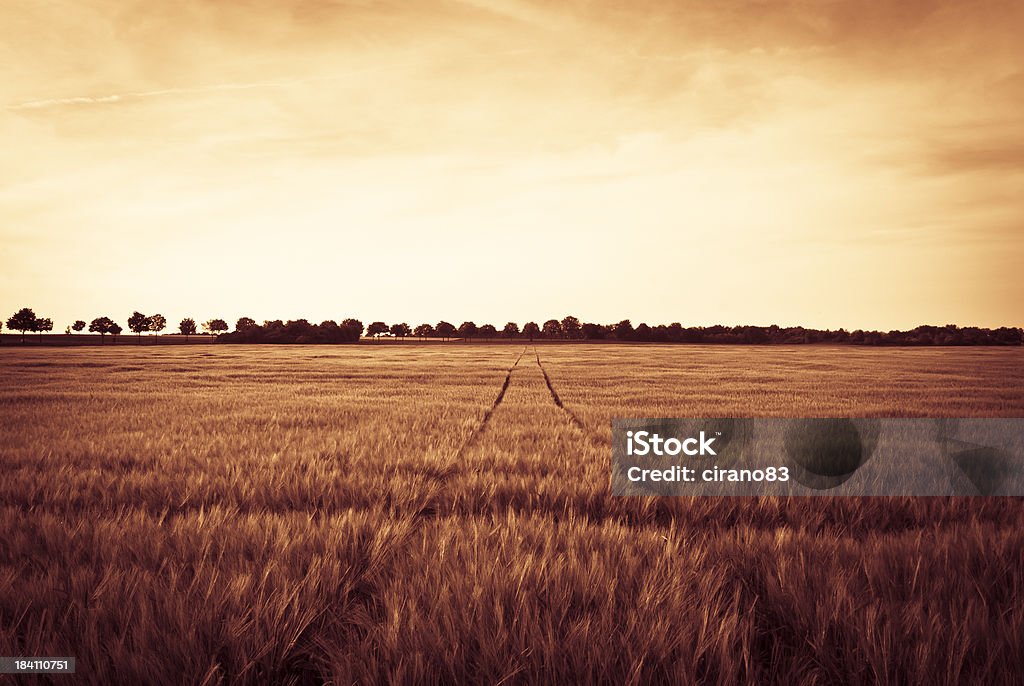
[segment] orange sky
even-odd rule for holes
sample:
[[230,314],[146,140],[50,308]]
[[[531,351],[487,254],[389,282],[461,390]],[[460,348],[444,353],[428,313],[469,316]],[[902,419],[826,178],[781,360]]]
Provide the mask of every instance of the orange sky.
[[162,312],[174,326],[182,316],[372,320],[520,322],[574,314],[587,321],[772,324],[884,329],[950,322],[991,326],[1024,324],[1024,49],[1024,3],[1017,1],[718,0],[714,1],[326,0],[53,0],[0,4],[0,307],[4,318],[23,305],[54,319],[58,331],[73,319]]

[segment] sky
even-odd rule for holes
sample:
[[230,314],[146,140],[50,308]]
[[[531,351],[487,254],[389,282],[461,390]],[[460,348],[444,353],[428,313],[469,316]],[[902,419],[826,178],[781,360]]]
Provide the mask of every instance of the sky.
[[881,330],[927,325],[1024,326],[1024,49],[1024,4],[1016,0],[675,0],[381,0],[44,0],[0,4],[0,302],[4,318],[25,305],[63,326],[106,314],[123,324],[133,310],[164,313],[173,328],[182,317],[335,320],[523,322],[572,315],[594,322],[784,325]]

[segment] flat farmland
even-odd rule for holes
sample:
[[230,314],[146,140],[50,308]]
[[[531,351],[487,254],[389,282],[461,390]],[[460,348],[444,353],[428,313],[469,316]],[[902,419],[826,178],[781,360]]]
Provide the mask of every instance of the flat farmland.
[[425,345],[384,343],[347,346],[142,346],[0,349],[0,655],[74,655],[83,683],[722,683],[1012,683],[1024,666],[1024,504],[1013,498],[614,498],[609,494],[610,422],[613,417],[674,416],[1024,416],[1024,349],[475,344]]

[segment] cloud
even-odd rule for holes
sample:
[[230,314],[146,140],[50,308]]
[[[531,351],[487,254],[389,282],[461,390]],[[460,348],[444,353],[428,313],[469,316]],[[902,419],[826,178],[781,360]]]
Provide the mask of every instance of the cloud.
[[79,96],[26,101],[7,105],[6,109],[12,111],[47,109],[57,107],[71,106],[108,105],[155,98],[272,88],[280,88],[300,84],[339,80],[347,77],[324,77],[262,82],[240,83],[224,83],[198,87],[176,88],[119,93],[94,96]]

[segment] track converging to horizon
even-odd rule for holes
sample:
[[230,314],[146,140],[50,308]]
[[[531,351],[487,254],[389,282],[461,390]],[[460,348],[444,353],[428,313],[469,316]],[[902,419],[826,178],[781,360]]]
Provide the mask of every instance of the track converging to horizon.
[[502,423],[498,430],[503,433],[510,430],[514,431],[515,427],[506,425],[516,420],[515,415],[524,410],[547,412],[553,417],[558,414],[562,419],[560,423],[575,430],[589,442],[595,442],[596,438],[574,411],[566,405],[555,388],[555,384],[544,365],[536,346],[525,346],[518,354],[509,368],[499,391],[477,427],[457,452],[457,457],[464,457],[470,450],[486,442],[489,433],[494,434],[493,424]]

